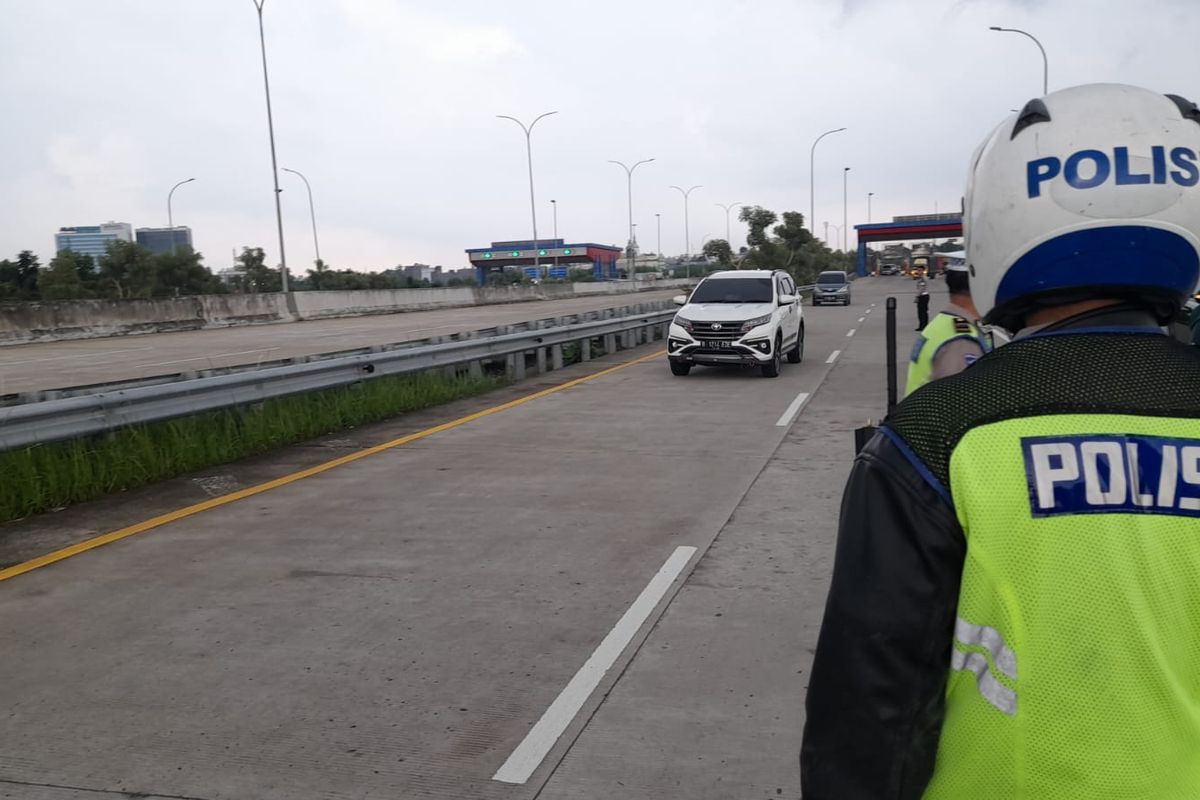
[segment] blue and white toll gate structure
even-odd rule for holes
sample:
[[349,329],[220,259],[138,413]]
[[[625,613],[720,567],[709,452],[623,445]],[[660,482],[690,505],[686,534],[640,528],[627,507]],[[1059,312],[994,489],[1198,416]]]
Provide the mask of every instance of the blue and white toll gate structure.
[[858,244],[856,266],[859,277],[867,275],[866,244],[912,240],[927,240],[957,238],[963,235],[962,218],[961,213],[944,213],[893,217],[893,222],[855,225]]
[[612,280],[618,278],[617,263],[622,254],[622,248],[592,243],[568,243],[562,239],[530,240],[492,242],[490,247],[466,249],[469,259],[476,270],[476,278],[481,286],[487,285],[488,274],[519,267],[531,278],[542,278],[539,272],[544,271],[549,278],[565,279],[570,268],[590,264],[595,281]]

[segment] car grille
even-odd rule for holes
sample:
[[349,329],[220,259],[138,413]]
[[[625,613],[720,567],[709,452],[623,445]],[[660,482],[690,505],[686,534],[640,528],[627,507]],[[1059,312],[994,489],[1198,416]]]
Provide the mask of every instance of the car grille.
[[[739,321],[735,322],[701,322],[693,323],[693,338],[699,341],[712,341],[716,340],[733,341],[741,338],[742,334],[741,329],[744,322]],[[715,324],[720,324],[721,330],[715,330],[711,328]]]

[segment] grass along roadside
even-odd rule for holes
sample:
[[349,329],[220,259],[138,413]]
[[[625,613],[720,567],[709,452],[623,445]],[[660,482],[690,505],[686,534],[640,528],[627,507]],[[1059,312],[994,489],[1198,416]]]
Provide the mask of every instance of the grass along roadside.
[[357,385],[269,400],[258,404],[123,429],[109,435],[49,444],[0,453],[0,523],[136,487],[327,434],[482,393],[508,383],[503,376],[461,374],[452,377],[441,371],[374,379]]

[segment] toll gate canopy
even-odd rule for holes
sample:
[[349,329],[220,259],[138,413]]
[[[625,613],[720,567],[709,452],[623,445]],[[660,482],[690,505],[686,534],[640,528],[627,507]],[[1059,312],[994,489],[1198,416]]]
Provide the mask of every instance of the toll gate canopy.
[[480,285],[486,285],[489,274],[515,268],[521,269],[531,278],[548,278],[566,279],[570,267],[589,266],[596,281],[613,280],[618,277],[617,262],[622,252],[620,248],[592,243],[568,243],[561,239],[525,240],[493,242],[490,247],[466,249]]
[[856,265],[858,275],[864,277],[867,273],[866,248],[868,244],[886,242],[926,239],[959,238],[963,233],[961,213],[944,213],[893,217],[893,222],[860,224],[854,226],[857,234],[858,247]]

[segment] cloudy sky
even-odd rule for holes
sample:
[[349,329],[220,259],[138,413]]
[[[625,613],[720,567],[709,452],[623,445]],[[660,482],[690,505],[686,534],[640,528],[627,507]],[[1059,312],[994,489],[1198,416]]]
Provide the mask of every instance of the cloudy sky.
[[[995,123],[1041,90],[1042,63],[1034,43],[1018,35],[990,32],[989,24],[1027,29],[1039,37],[1049,53],[1051,89],[1097,80],[1133,83],[1200,99],[1195,40],[1200,14],[1197,0],[586,0],[266,0],[266,31],[280,166],[304,171],[315,191],[322,255],[332,266],[375,270],[413,261],[464,267],[466,247],[531,235],[523,134],[500,113],[527,119],[554,110],[533,132],[539,233],[551,234],[551,198],[558,200],[560,235],[569,240],[623,244],[627,228],[625,173],[607,160],[657,159],[634,173],[634,217],[643,249],[655,249],[655,213],[661,213],[663,251],[684,251],[682,200],[669,186],[704,184],[691,198],[692,249],[707,235],[724,236],[723,203],[742,202],[809,213],[809,144],[825,129],[846,126],[848,131],[825,138],[816,152],[817,233],[842,221],[842,172],[849,165],[849,223],[867,221],[867,192],[874,192],[873,219],[958,207],[968,155]],[[253,0],[0,0],[0,97],[6,120],[0,128],[0,257],[30,248],[49,260],[56,227],[119,220],[142,226],[166,225],[166,193],[179,179],[197,178],[174,194],[175,221],[193,227],[196,244],[214,269],[228,265],[235,247],[263,246],[273,264],[278,258],[257,24]],[[281,172],[287,255],[293,272],[310,267],[313,253],[306,196],[300,178]]]

